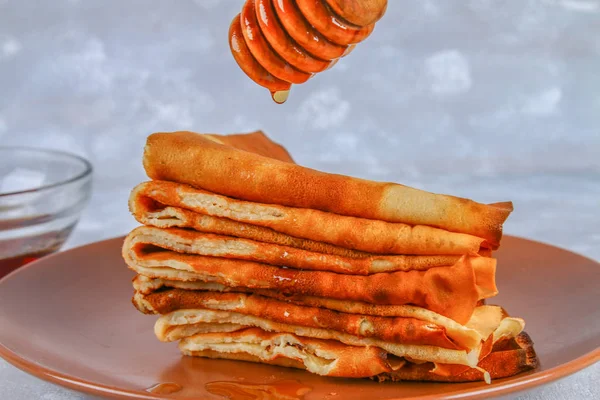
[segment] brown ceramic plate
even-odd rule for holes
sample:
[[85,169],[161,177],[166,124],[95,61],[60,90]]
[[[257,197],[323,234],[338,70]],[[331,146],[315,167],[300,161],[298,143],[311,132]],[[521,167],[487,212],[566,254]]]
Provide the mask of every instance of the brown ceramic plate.
[[467,398],[488,397],[530,388],[563,377],[600,360],[600,310],[598,303],[600,288],[600,264],[567,251],[528,240],[506,237],[500,252],[497,278],[500,294],[494,301],[527,321],[527,330],[533,339],[541,364],[540,369],[511,378],[495,381],[490,385],[479,383],[460,384],[394,383],[379,384],[368,380],[348,380],[319,377],[302,371],[242,362],[181,357],[175,345],[159,343],[152,332],[156,317],[139,314],[130,303],[132,274],[120,258],[121,239],[108,240],[54,255],[24,267],[0,281],[0,355],[19,368],[39,377],[81,391],[120,398],[223,398],[222,395],[244,398],[310,398],[346,399]]

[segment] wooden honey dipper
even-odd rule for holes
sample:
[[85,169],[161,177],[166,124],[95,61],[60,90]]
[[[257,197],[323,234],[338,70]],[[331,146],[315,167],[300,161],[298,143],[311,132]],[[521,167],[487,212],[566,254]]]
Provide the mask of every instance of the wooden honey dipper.
[[383,16],[387,7],[387,0],[246,0],[241,12],[232,21],[229,31],[229,41],[232,54],[240,67],[253,81],[269,90],[275,102],[282,103],[286,101],[292,84],[304,83],[315,74],[332,67],[340,57],[347,55],[356,44],[368,37],[373,30],[376,22]]

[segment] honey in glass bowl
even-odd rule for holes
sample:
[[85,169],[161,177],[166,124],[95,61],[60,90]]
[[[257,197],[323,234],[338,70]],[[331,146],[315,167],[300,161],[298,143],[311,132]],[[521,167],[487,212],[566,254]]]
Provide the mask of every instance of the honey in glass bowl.
[[78,222],[81,212],[89,201],[92,181],[92,166],[88,161],[78,156],[58,151],[19,147],[0,147],[0,278],[28,263],[60,249]]

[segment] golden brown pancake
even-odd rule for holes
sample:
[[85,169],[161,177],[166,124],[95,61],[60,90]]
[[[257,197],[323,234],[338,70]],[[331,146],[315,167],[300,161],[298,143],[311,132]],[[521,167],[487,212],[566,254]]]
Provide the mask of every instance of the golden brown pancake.
[[404,305],[416,305],[464,323],[470,318],[478,300],[494,296],[497,292],[495,284],[495,259],[480,257],[463,257],[453,266],[431,268],[425,271],[415,271],[384,273],[379,273],[366,276],[338,274],[332,272],[299,270],[279,267],[247,261],[180,253],[156,247],[149,247],[135,243],[131,235],[126,238],[123,247],[123,256],[129,267],[138,273],[149,277],[176,280],[213,282],[232,287],[243,287],[251,289],[273,289],[285,294],[320,297],[363,302],[373,304]]
[[[256,327],[271,332],[282,332],[319,339],[336,340],[348,345],[357,346],[374,346],[379,347],[398,357],[405,357],[409,360],[427,361],[436,363],[436,373],[445,375],[462,373],[469,367],[473,367],[491,351],[493,343],[517,336],[523,330],[524,322],[520,319],[507,317],[489,328],[492,332],[487,338],[476,346],[466,349],[450,349],[438,346],[387,341],[372,337],[359,336],[331,329],[327,327],[311,327],[276,321],[253,315],[245,314],[234,311],[225,311],[201,308],[197,309],[180,309],[161,316],[155,324],[155,333],[158,339],[165,342],[181,340],[200,333],[211,332],[218,332],[219,326],[241,325],[247,327]],[[232,330],[227,327],[227,333]]]
[[526,332],[522,332],[515,337],[497,342],[490,353],[480,361],[478,365],[481,369],[469,368],[458,374],[452,375],[442,375],[434,373],[435,367],[433,363],[407,363],[400,369],[393,372],[381,374],[374,378],[381,382],[389,380],[394,381],[423,381],[446,382],[468,382],[485,380],[483,370],[489,373],[491,379],[497,379],[509,377],[538,367],[539,361],[533,347],[533,342]]
[[502,225],[512,210],[512,204],[508,202],[486,205],[462,198],[431,193],[397,184],[377,182],[321,172],[237,148],[236,143],[220,144],[204,136],[191,132],[174,132],[170,133],[156,133],[148,137],[144,154],[144,168],[151,179],[184,183],[216,193],[248,201],[319,210],[355,217],[437,227],[455,232],[465,233],[488,240],[492,246],[497,247],[502,235]]
[[286,162],[295,163],[291,156],[285,148],[269,139],[262,131],[259,130],[254,132],[242,134],[231,134],[227,135],[213,134],[207,134],[205,137],[217,143],[225,145],[233,146],[239,149]]
[[[282,245],[319,253],[337,255],[352,258],[364,258],[374,254],[340,247],[327,243],[294,237],[257,225],[235,221],[227,218],[216,217],[199,213],[178,207],[149,205],[153,200],[148,197],[146,198],[131,199],[135,205],[131,207],[133,214],[137,221],[144,225],[162,228],[170,228],[174,227],[192,229],[197,231],[254,240],[261,242]],[[145,202],[149,207],[142,206]]]
[[351,258],[309,251],[296,248],[234,237],[177,228],[169,228],[163,229],[155,227],[144,226],[134,229],[129,235],[130,242],[139,246],[152,246],[172,250],[176,252],[250,261],[305,270],[328,271],[344,274],[352,274],[365,275],[382,272],[409,271],[413,270],[422,271],[436,267],[451,266],[458,262],[461,256],[438,256],[398,255],[394,256],[372,255],[361,258]]
[[479,381],[484,379],[484,374],[481,370],[487,371],[492,379],[504,378],[536,367],[538,363],[531,340],[524,331],[514,338],[497,342],[492,351],[477,364],[482,369],[469,368],[457,375],[440,375],[433,372],[435,366],[432,362],[418,363],[411,362],[403,358],[394,356],[375,346],[349,346],[335,340],[314,339],[287,333],[267,332],[257,328],[247,328],[229,333],[198,334],[181,341],[180,350],[186,355],[264,363],[307,370],[323,376],[357,378],[369,377],[381,381],[389,380],[455,382]]
[[400,316],[385,317],[347,313],[303,304],[292,303],[257,294],[243,293],[228,293],[196,290],[168,289],[145,294],[136,292],[131,302],[143,313],[152,314],[166,314],[183,309],[205,309],[232,311],[243,314],[255,316],[276,322],[315,328],[326,328],[358,336],[373,337],[388,341],[407,344],[426,344],[453,349],[460,348],[469,350],[476,348],[502,324],[509,324],[501,330],[509,336],[518,334],[522,328],[520,324],[514,324],[502,308],[495,306],[478,306],[465,326],[426,310],[415,307],[408,309]]
[[[242,201],[191,187],[187,185],[162,181],[150,181],[138,185],[131,193],[129,207],[135,217],[142,223],[151,222],[160,227],[180,226],[206,232],[213,227],[231,235],[272,243],[276,240],[281,244],[312,250],[309,246],[322,253],[329,253],[332,245],[348,249],[341,253],[337,252],[331,254],[361,256],[355,251],[383,254],[448,255],[478,254],[482,246],[491,246],[484,239],[474,236],[421,225],[413,226],[404,224],[344,216],[321,211]],[[219,225],[214,221],[201,217],[206,215],[228,219],[219,221]],[[318,247],[299,238],[321,243]]]
[[345,344],[355,346],[376,346],[399,357],[409,357],[416,360],[427,360],[432,362],[466,366],[475,366],[478,362],[480,347],[470,351],[458,349],[449,349],[432,346],[416,344],[407,344],[388,342],[374,338],[357,336],[324,328],[314,328],[271,321],[263,318],[229,311],[218,311],[206,309],[191,309],[187,310],[179,310],[160,316],[155,325],[155,333],[158,339],[164,342],[176,341],[185,339],[207,331],[218,332],[219,326],[241,325],[245,327],[256,327],[271,332],[291,333],[304,337],[329,340],[337,340]]
[[465,347],[450,338],[443,326],[409,317],[382,317],[342,313],[322,308],[298,305],[258,295],[238,293],[228,293],[174,289],[169,289],[146,295],[136,293],[133,302],[140,311],[165,314],[182,309],[199,309],[204,308],[216,310],[234,311],[242,314],[255,316],[275,322],[314,328],[325,328],[358,336],[375,338],[396,343],[430,345],[444,348],[457,349]]
[[158,313],[150,302],[145,301],[145,296],[165,288],[177,288],[192,291],[236,292],[250,294],[255,294],[303,306],[322,308],[349,314],[353,314],[369,316],[414,318],[438,325],[444,328],[451,339],[462,346],[471,347],[478,345],[500,322],[507,315],[500,307],[494,306],[480,307],[485,304],[478,304],[466,325],[462,325],[453,320],[426,309],[407,305],[398,306],[380,305],[375,305],[352,301],[348,301],[308,296],[287,296],[274,290],[262,289],[231,288],[217,283],[195,281],[189,282],[159,279],[152,279],[138,274],[133,281],[133,285],[136,292],[132,301],[140,311],[146,313]]
[[180,346],[181,352],[187,355],[215,358],[225,358],[283,365],[277,362],[286,361],[284,366],[300,368],[324,376],[351,377],[371,377],[386,372],[393,371],[391,364],[397,368],[405,364],[404,360],[394,357],[388,357],[386,351],[373,346],[349,346],[335,340],[324,340],[298,336],[290,333],[268,332],[258,328],[245,328],[225,335],[221,333],[205,334],[197,334],[192,338],[183,340]]

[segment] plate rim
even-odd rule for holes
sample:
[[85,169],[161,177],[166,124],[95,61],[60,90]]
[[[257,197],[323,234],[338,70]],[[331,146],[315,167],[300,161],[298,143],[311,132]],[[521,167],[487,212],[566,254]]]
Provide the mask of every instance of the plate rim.
[[[456,391],[443,395],[429,395],[414,397],[392,398],[387,400],[413,400],[420,399],[424,400],[445,399],[474,399],[494,397],[522,391],[530,390],[545,384],[556,381],[586,368],[600,361],[600,346],[595,349],[572,360],[543,371],[533,371],[523,376],[511,377],[497,380],[498,384],[479,388],[470,388]],[[106,396],[119,399],[140,399],[144,400],[167,399],[175,398],[168,395],[158,395],[143,391],[143,389],[137,390],[124,389],[89,381],[85,379],[56,371],[19,355],[0,342],[0,357],[15,367],[31,375],[46,381],[74,390],[88,394]],[[67,253],[77,251],[83,251],[88,247],[95,246],[109,242],[122,241],[125,236],[118,236],[107,239],[97,241],[54,253],[17,269],[0,279],[0,285],[5,284],[23,271],[38,267],[49,259],[62,256]],[[503,235],[521,241],[536,243],[555,248],[585,259],[600,266],[600,262],[567,249],[543,242],[514,235]],[[188,397],[175,397],[183,399],[192,399]]]

